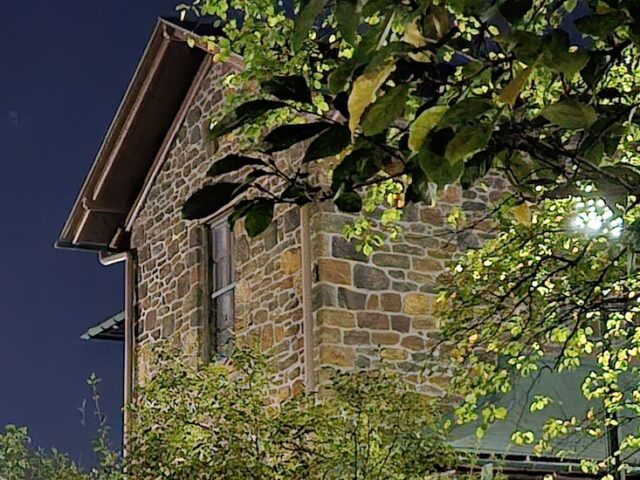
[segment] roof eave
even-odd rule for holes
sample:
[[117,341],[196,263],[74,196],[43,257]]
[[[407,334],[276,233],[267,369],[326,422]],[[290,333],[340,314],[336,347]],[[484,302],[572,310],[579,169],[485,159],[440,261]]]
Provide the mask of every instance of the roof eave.
[[[129,85],[73,206],[56,244],[56,248],[72,248],[76,250],[105,251],[114,252],[128,249],[124,232],[121,228],[138,193],[139,186],[146,177],[146,169],[155,156],[158,143],[155,138],[163,139],[177,109],[182,102],[182,98],[194,77],[195,68],[199,67],[205,55],[201,49],[187,49],[185,42],[188,36],[199,36],[183,27],[160,18],[157,23]],[[143,153],[151,160],[138,160],[131,146],[139,136],[143,119],[145,124],[153,123],[155,136]],[[172,95],[171,105],[158,104],[156,90]],[[168,76],[179,76],[179,88],[167,91]],[[130,183],[128,190],[121,194],[115,181],[119,178]],[[127,155],[137,161],[124,161]],[[136,174],[128,175],[133,168]],[[98,233],[86,233],[92,229]]]

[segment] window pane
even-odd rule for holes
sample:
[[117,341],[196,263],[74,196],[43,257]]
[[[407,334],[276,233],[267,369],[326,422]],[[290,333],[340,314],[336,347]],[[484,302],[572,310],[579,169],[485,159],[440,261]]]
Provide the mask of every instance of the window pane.
[[215,290],[219,290],[231,284],[233,279],[232,276],[232,263],[230,257],[222,257],[214,261],[215,279],[214,277]]
[[216,343],[219,350],[227,345],[233,334],[233,316],[234,292],[232,290],[220,296],[215,299],[215,316],[217,336],[216,337]]
[[224,257],[229,255],[230,247],[229,243],[230,237],[229,226],[226,221],[213,227],[212,238],[212,250],[214,260],[219,258]]
[[218,352],[223,351],[225,346],[230,342],[234,332],[234,295],[232,286],[235,280],[235,272],[233,260],[232,235],[228,222],[226,220],[210,227],[209,263],[210,267],[210,293],[211,303],[210,321],[211,342],[212,350]]

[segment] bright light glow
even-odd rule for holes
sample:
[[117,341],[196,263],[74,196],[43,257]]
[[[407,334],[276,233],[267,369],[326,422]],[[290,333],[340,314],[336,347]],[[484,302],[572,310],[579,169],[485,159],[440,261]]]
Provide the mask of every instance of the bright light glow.
[[[617,239],[623,234],[624,224],[623,219],[615,215],[603,199],[593,199],[585,200],[577,197],[574,206],[576,213],[572,223],[577,230],[581,230],[590,235],[606,235],[613,239]],[[585,189],[586,192],[591,191]]]
[[594,231],[598,231],[602,228],[603,224],[603,223],[600,219],[596,218],[591,218],[587,224],[587,228]]

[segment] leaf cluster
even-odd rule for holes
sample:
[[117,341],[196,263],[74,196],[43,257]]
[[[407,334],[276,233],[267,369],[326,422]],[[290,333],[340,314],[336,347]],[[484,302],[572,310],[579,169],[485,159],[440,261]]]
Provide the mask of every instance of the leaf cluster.
[[127,471],[138,479],[287,479],[294,478],[327,479],[359,478],[364,479],[423,479],[427,475],[447,470],[456,457],[445,444],[440,427],[437,402],[413,391],[392,372],[383,371],[336,374],[330,388],[322,398],[302,394],[277,401],[277,388],[264,357],[248,350],[236,350],[223,362],[213,363],[197,368],[186,365],[169,353],[160,353],[160,368],[158,374],[141,388],[133,408],[134,426],[130,441]]
[[[559,444],[570,435],[586,438],[587,442],[604,441],[608,430],[620,428],[620,448],[605,458],[590,459],[584,473],[604,473],[627,467],[638,448],[634,426],[640,412],[639,398],[640,310],[640,276],[637,270],[639,207],[610,209],[595,190],[585,196],[559,200],[545,200],[524,224],[522,215],[514,215],[513,208],[507,204],[499,213],[499,233],[480,248],[466,253],[453,270],[439,297],[439,314],[443,323],[443,341],[450,344],[456,376],[452,387],[464,400],[456,410],[460,422],[479,422],[478,435],[482,436],[489,424],[499,418],[492,414],[501,395],[511,390],[518,377],[531,377],[535,383],[543,371],[587,371],[580,392],[570,392],[582,396],[590,408],[583,415],[570,409],[567,417],[548,417],[544,409],[550,404],[566,402],[569,392],[559,391],[552,395],[529,398],[531,404],[520,406],[543,416],[543,431],[513,431],[512,439],[517,445],[530,444],[538,455],[580,455],[581,451],[558,451]],[[581,228],[583,216],[600,225],[598,229]]]
[[[233,199],[253,192],[251,203],[241,203],[236,210],[237,219],[252,213],[261,219],[251,233],[257,233],[270,220],[271,204],[333,200],[340,209],[353,213],[360,210],[362,192],[385,180],[407,176],[403,194],[407,201],[437,201],[437,191],[454,182],[468,188],[494,170],[507,177],[523,202],[565,196],[583,181],[592,181],[608,200],[622,196],[640,198],[637,147],[640,134],[636,114],[640,91],[639,48],[640,12],[634,1],[464,0],[449,2],[428,1],[317,0],[295,3],[295,15],[283,8],[259,16],[248,1],[244,18],[272,23],[274,16],[285,15],[287,21],[273,28],[281,33],[280,41],[259,46],[289,60],[275,64],[249,62],[246,73],[262,85],[255,98],[231,109],[227,115],[214,121],[212,135],[217,138],[243,125],[261,123],[273,112],[287,112],[288,123],[270,132],[249,150],[267,164],[262,169],[255,165],[233,191],[224,190],[218,198],[194,196],[185,212],[187,218],[202,216]],[[315,183],[306,172],[317,162],[338,156],[330,185]],[[271,156],[300,143],[306,152],[302,159],[276,168]],[[241,30],[237,52],[250,57],[253,50],[240,40],[251,33]],[[226,173],[236,173],[243,164],[223,159]],[[270,178],[276,178],[278,189],[268,188]]]

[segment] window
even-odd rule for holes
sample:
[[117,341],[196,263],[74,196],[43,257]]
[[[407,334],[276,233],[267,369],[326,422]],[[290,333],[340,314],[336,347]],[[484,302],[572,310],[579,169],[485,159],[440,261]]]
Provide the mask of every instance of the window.
[[208,228],[209,283],[210,305],[209,321],[210,343],[212,352],[220,352],[229,342],[232,337],[234,328],[234,304],[235,270],[233,259],[233,241],[231,229],[227,217],[219,221],[211,224]]

